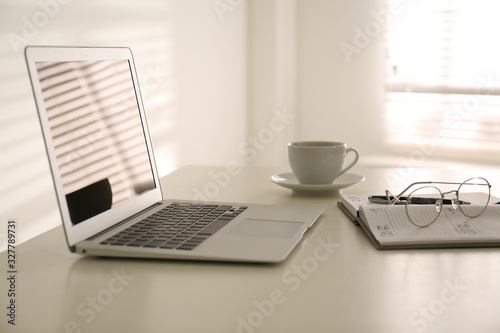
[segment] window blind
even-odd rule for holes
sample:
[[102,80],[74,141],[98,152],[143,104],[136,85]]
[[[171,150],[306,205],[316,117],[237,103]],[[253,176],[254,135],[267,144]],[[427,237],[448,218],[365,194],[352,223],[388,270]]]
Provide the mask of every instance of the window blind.
[[466,153],[486,157],[485,152],[500,152],[500,61],[500,48],[495,36],[500,29],[500,5],[497,1],[484,0],[472,1],[450,0],[420,0],[418,1],[399,1],[401,11],[393,15],[387,26],[386,42],[387,58],[386,67],[387,89],[386,114],[387,136],[388,143],[394,146],[401,144],[420,144],[425,143],[434,145],[436,154],[440,153],[462,156]]

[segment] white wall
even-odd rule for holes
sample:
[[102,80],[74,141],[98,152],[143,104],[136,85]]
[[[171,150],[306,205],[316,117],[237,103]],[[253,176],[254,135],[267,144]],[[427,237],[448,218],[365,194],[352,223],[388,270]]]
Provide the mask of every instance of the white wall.
[[[258,165],[280,165],[287,168],[285,144],[294,140],[326,140],[343,141],[357,148],[361,154],[361,162],[370,155],[390,153],[383,140],[383,74],[384,68],[383,27],[372,14],[382,11],[384,0],[351,1],[347,0],[326,1],[322,0],[293,1],[285,0],[254,0],[249,3],[249,95],[250,132],[257,133],[265,128],[273,114],[273,110],[286,108],[288,112],[296,116],[284,130],[275,134],[274,140],[268,143],[255,160]],[[374,25],[376,31],[362,44],[359,35],[364,33],[367,25]],[[357,51],[347,57],[340,47],[344,43],[356,47]]]
[[[365,48],[356,45],[363,45],[356,40],[361,35],[360,30],[364,32],[367,24],[372,24],[376,21],[370,13],[381,10],[383,1],[376,0],[354,1],[345,0],[329,1],[318,1],[298,1],[297,18],[298,33],[297,78],[298,107],[301,125],[297,138],[303,140],[313,138],[343,141],[359,149],[361,156],[386,152],[383,142],[383,78],[384,66],[383,33],[375,34],[367,40]],[[347,57],[340,49],[343,42],[360,50]]]

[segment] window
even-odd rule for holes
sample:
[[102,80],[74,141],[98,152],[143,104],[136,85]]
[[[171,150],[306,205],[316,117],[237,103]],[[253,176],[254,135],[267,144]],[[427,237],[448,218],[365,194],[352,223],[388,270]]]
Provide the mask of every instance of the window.
[[393,14],[388,25],[386,45],[387,51],[387,92],[386,111],[387,141],[393,147],[408,147],[408,145],[427,145],[426,152],[437,157],[446,156],[480,158],[487,160],[493,158],[500,159],[500,154],[490,154],[500,152],[500,47],[497,36],[500,29],[500,4],[493,0],[425,0],[413,1],[398,1],[399,11]]

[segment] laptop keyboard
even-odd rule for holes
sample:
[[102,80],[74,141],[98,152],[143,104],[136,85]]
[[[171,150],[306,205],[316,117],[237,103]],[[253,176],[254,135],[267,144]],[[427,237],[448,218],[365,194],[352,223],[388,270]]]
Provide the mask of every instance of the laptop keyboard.
[[168,206],[105,240],[99,244],[152,248],[159,248],[183,250],[192,250],[245,210],[246,206],[236,207],[228,205],[212,205],[181,203],[173,203]]

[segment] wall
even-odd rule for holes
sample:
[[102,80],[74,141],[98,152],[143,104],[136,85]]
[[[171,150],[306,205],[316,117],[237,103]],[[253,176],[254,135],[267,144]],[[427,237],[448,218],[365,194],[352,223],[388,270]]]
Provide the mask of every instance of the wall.
[[[378,33],[374,32],[371,37],[365,32],[368,25],[378,26],[372,14],[381,10],[383,2],[378,0],[364,1],[341,0],[337,1],[315,1],[314,3],[298,1],[297,18],[298,33],[297,78],[298,106],[301,126],[297,137],[302,140],[316,138],[343,141],[359,149],[361,155],[386,153],[383,143],[383,74],[384,70],[383,29]],[[357,50],[350,52],[343,52],[341,46],[348,50]]]
[[[384,100],[383,83],[384,64],[383,29],[386,17],[379,17],[385,1],[379,0],[349,1],[345,0],[330,1],[318,0],[299,1],[278,0],[272,1],[254,0],[249,3],[249,104],[249,130],[256,135],[265,129],[276,110],[285,110],[290,116],[290,123],[281,131],[275,131],[274,136],[259,153],[254,162],[259,165],[278,165],[287,170],[286,143],[295,140],[326,140],[343,141],[357,148],[361,154],[361,163],[370,156],[391,153],[383,141],[383,104]],[[351,52],[342,51],[342,44],[346,50],[356,50]]]

